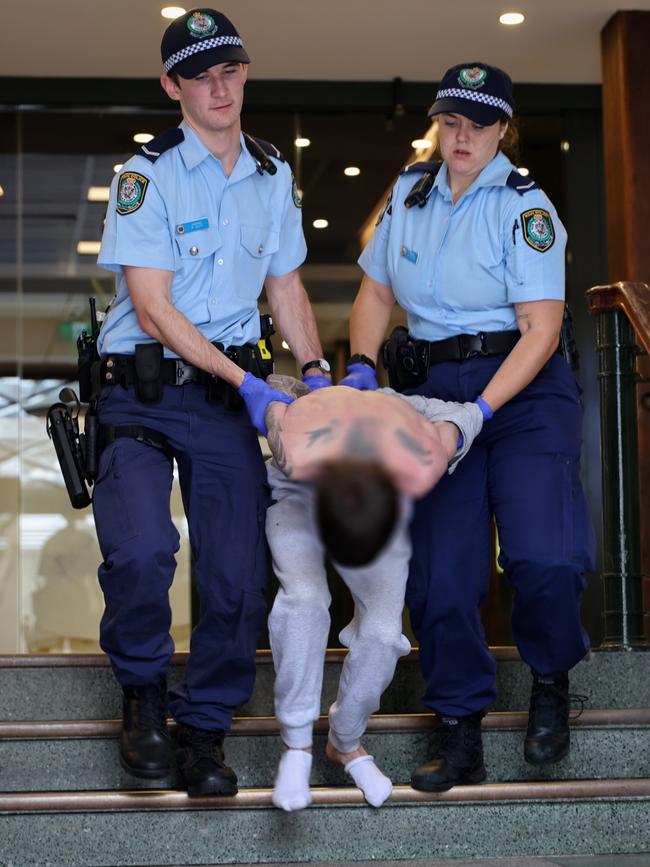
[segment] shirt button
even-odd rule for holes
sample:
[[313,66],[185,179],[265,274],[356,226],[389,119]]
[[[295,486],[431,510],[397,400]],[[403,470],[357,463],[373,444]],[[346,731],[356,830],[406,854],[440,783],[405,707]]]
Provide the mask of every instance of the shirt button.
[[262,244],[260,244],[258,248],[258,253],[261,254],[264,252],[264,245]]
[[221,258],[220,257],[217,261],[218,265],[220,265],[220,266],[224,264],[224,260]]
[[190,248],[190,253],[192,256],[196,256],[197,255],[199,251],[198,247],[194,246]]
[[230,221],[229,220],[228,218],[224,218],[222,222],[223,222],[223,225],[228,225]]

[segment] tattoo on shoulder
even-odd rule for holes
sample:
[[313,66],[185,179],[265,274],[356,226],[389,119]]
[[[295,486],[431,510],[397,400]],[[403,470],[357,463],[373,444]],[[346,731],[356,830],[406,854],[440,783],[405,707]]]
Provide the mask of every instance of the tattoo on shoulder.
[[376,430],[376,419],[362,418],[352,424],[347,436],[345,446],[349,457],[365,460],[373,459],[377,456],[378,452]]
[[287,457],[282,439],[282,427],[280,422],[271,416],[267,416],[268,430],[267,439],[271,453],[279,469],[289,478],[293,472]]
[[398,428],[395,433],[402,446],[414,455],[424,465],[432,465],[432,460],[428,456],[428,450],[422,444],[422,443],[413,437],[406,431]]
[[273,388],[286,394],[296,398],[304,396],[310,393],[309,387],[301,381],[293,377],[287,375],[271,374],[266,379],[267,384]]

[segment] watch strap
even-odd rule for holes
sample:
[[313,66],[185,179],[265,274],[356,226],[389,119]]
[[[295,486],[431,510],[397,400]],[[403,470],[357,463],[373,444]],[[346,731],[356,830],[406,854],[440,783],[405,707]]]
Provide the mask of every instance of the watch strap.
[[372,359],[365,355],[360,353],[355,353],[349,358],[348,364],[362,363],[370,367],[374,370],[376,369],[375,363]]

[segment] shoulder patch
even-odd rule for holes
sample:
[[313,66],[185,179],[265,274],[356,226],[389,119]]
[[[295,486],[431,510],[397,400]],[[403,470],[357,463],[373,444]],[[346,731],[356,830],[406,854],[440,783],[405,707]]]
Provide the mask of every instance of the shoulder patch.
[[506,181],[506,185],[516,190],[520,195],[524,195],[531,190],[535,189],[539,189],[539,185],[533,180],[520,174],[515,168],[509,175]]
[[551,216],[548,210],[540,208],[535,208],[521,213],[522,231],[524,239],[529,246],[540,252],[545,252],[552,247],[555,239],[555,233]]
[[179,145],[184,139],[184,133],[180,128],[176,127],[165,131],[157,136],[146,144],[143,144],[140,149],[140,154],[153,163],[166,151]]
[[431,174],[435,177],[442,165],[442,161],[421,161],[419,162],[413,163],[406,166],[401,170],[400,174],[415,173],[427,173]]
[[294,204],[298,209],[302,208],[302,196],[300,191],[297,186],[297,184],[294,177],[292,173],[292,197]]
[[144,201],[147,188],[150,180],[137,172],[128,171],[121,174],[118,181],[116,210],[119,215],[127,215],[135,212],[141,207]]

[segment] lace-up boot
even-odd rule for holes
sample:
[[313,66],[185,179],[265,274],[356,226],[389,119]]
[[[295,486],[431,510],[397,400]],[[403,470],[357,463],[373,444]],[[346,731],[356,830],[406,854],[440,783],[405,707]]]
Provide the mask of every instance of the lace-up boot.
[[544,765],[559,761],[568,754],[570,746],[569,717],[570,702],[568,674],[566,672],[544,676],[533,671],[533,678],[528,725],[524,748],[524,757],[527,762],[534,765]]
[[445,791],[456,785],[476,784],[485,780],[487,773],[484,765],[481,732],[481,722],[483,715],[483,711],[460,717],[441,717],[438,746],[433,758],[427,763],[419,767],[412,773],[411,782],[413,788],[425,791]]
[[223,748],[224,733],[219,731],[203,730],[180,724],[178,732],[178,745],[176,753],[177,764],[190,796],[212,795],[234,796],[238,791],[236,774],[230,767],[226,766]]
[[145,778],[158,778],[166,776],[170,770],[170,742],[167,727],[167,687],[165,678],[161,678],[154,683],[136,686],[123,686],[123,727],[120,740],[120,763],[133,776]]

